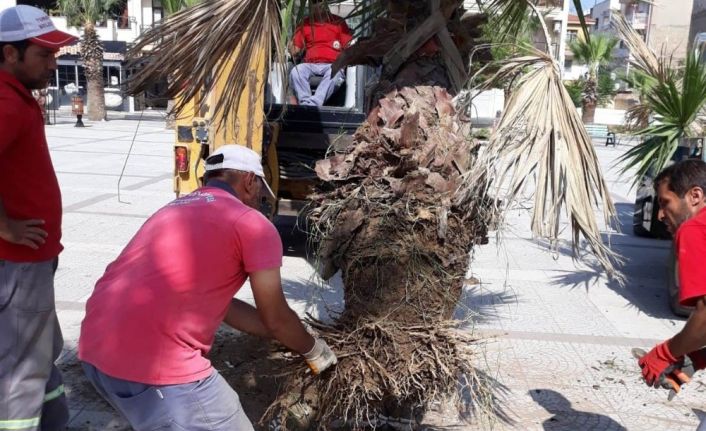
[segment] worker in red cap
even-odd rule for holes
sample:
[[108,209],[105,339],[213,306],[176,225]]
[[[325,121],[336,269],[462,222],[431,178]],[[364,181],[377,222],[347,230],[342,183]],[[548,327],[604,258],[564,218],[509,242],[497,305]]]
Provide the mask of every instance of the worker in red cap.
[[46,13],[35,7],[20,5],[0,11],[0,430],[56,430],[65,429],[69,416],[61,375],[54,363],[64,346],[55,310],[54,277],[60,251],[62,207],[59,187],[45,137],[42,111],[30,91],[46,88],[57,67],[56,54],[60,47],[77,42],[77,37],[57,30]]

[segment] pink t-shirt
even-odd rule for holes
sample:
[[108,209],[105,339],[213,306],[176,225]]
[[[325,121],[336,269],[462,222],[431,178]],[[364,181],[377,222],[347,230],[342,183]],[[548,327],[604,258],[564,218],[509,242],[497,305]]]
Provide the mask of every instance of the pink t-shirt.
[[220,188],[204,187],[169,204],[150,217],[114,262],[109,265],[86,305],[86,315],[82,323],[79,344],[79,359],[93,365],[106,374],[116,378],[153,385],[181,384],[203,379],[212,373],[211,363],[205,356],[210,350],[216,330],[226,314],[230,301],[252,272],[280,267],[282,263],[282,243],[274,225],[261,214],[245,205],[232,195]]

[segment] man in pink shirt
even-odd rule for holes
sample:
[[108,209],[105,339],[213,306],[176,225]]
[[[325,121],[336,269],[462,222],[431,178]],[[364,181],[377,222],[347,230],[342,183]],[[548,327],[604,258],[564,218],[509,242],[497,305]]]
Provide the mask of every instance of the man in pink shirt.
[[[214,369],[207,357],[220,322],[247,333],[277,340],[306,359],[315,374],[336,363],[336,357],[323,340],[312,338],[287,304],[281,286],[282,243],[275,228],[258,210],[263,190],[272,193],[265,180],[259,155],[243,146],[225,145],[206,160],[206,186],[172,202],[150,217],[98,282],[87,304],[79,342],[79,356],[87,376],[100,394],[124,416],[135,430],[252,430],[252,425],[243,412],[236,393]],[[233,298],[246,280],[250,280],[257,308]]]

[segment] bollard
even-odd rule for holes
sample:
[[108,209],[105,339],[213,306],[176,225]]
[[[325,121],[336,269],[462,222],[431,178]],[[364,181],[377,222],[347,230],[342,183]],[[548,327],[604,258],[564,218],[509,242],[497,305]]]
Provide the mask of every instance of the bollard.
[[83,99],[77,95],[72,97],[72,114],[77,116],[77,121],[74,127],[86,127],[82,121],[82,117],[84,113],[84,104]]

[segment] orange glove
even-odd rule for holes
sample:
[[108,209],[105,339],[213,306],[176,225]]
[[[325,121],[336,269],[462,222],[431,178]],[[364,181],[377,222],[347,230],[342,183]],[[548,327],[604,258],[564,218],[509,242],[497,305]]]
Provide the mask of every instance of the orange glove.
[[642,374],[647,384],[656,388],[660,386],[662,378],[665,374],[668,374],[674,371],[674,366],[682,358],[675,358],[670,351],[666,341],[659,344],[639,360],[639,364],[642,369]]

